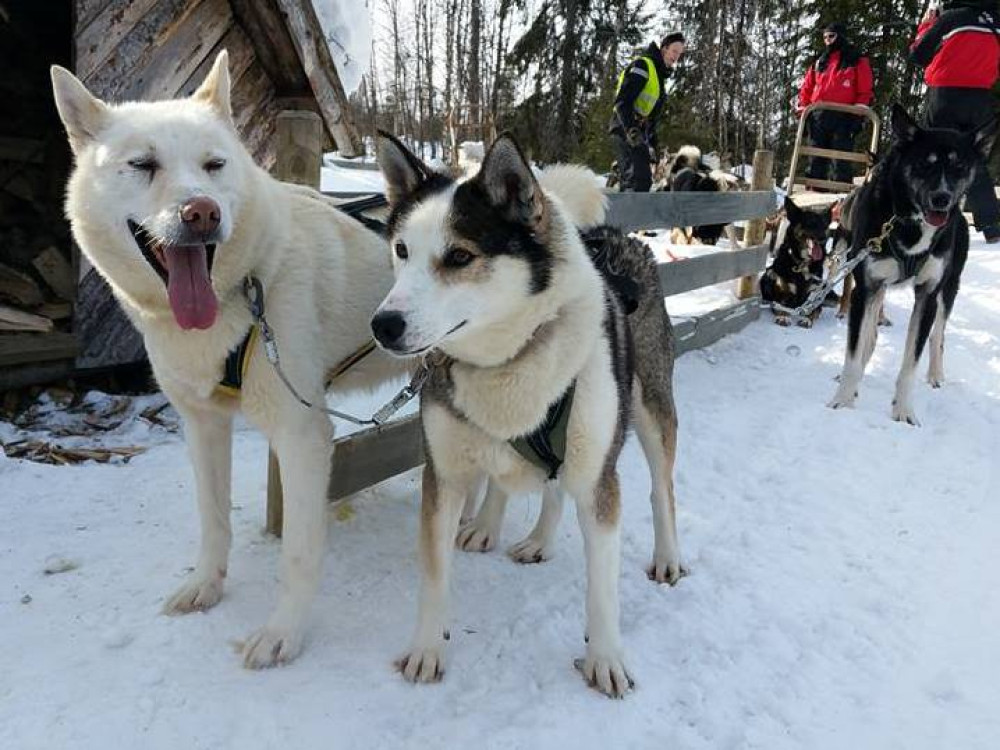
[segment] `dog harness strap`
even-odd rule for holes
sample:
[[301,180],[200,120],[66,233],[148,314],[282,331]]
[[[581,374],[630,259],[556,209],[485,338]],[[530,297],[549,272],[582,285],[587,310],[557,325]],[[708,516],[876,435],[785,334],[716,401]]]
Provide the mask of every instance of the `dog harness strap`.
[[328,384],[347,372],[359,362],[365,358],[377,348],[373,339],[367,342],[354,352],[335,366],[328,374],[327,379]]
[[901,249],[892,239],[890,235],[895,219],[894,215],[883,227],[882,235],[879,239],[879,246],[875,253],[888,249],[888,253],[896,261],[901,280],[909,279],[917,274],[924,261],[930,256],[934,242],[923,252],[916,254],[910,254]]
[[228,354],[224,364],[223,375],[217,386],[217,390],[231,396],[239,396],[251,358],[256,345],[259,331],[257,325],[255,324],[250,326],[249,330],[240,343]]
[[548,479],[555,479],[565,459],[566,451],[568,421],[572,406],[575,390],[575,380],[559,399],[548,407],[545,419],[532,433],[509,440],[509,443],[523,458],[547,472]]
[[[265,317],[264,292],[262,283],[254,275],[248,275],[244,280],[244,294],[255,325],[253,327],[259,330],[266,358],[289,392],[300,404],[309,409],[315,409],[358,425],[381,427],[403,406],[418,395],[430,373],[430,365],[434,352],[425,355],[410,381],[391,401],[384,405],[370,419],[361,419],[350,414],[313,403],[302,397],[289,380],[281,366],[277,343],[274,334]],[[339,364],[334,370],[333,377],[344,372],[374,350],[374,342],[370,342],[371,348],[367,344]]]
[[930,255],[929,251],[914,255],[899,253],[893,247],[893,254],[897,262],[901,279],[908,279],[916,275],[924,261]]

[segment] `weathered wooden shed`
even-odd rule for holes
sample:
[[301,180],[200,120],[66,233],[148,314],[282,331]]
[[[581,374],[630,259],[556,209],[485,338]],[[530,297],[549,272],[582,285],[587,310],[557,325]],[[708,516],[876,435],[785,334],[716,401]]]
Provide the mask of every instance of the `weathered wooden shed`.
[[0,125],[0,389],[83,370],[136,362],[145,358],[140,337],[129,324],[101,278],[75,254],[62,212],[62,192],[71,162],[51,95],[47,68],[54,62],[71,68],[93,93],[108,101],[172,98],[193,92],[222,48],[229,50],[236,124],[249,150],[260,164],[270,169],[274,162],[274,130],[277,113],[285,108],[317,111],[324,124],[326,145],[352,155],[360,150],[360,141],[349,116],[346,97],[311,0],[0,0],[0,101],[4,102]]

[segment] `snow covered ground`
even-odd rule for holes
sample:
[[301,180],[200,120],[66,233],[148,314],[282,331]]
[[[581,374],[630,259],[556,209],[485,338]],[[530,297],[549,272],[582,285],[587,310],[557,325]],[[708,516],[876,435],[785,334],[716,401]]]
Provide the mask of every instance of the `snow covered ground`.
[[354,169],[336,164],[332,158],[333,154],[328,154],[321,169],[321,181],[320,190],[325,191],[362,192],[368,191],[381,193],[385,191],[385,182],[380,171],[369,169]]
[[[911,292],[893,291],[887,305],[895,326],[884,329],[855,411],[826,410],[842,357],[846,327],[826,311],[813,331],[778,328],[765,315],[744,332],[677,361],[676,392],[681,421],[677,482],[680,543],[691,574],[675,588],[653,586],[642,573],[652,546],[647,474],[635,441],[630,439],[621,463],[625,499],[621,623],[638,689],[620,703],[587,689],[571,664],[583,651],[583,558],[572,511],[561,522],[558,557],[543,565],[518,567],[501,552],[457,556],[448,673],[439,686],[406,685],[390,666],[408,642],[416,610],[418,486],[412,473],[356,496],[349,511],[332,513],[327,570],[304,654],[288,667],[257,673],[243,670],[233,646],[261,623],[275,599],[278,543],[262,535],[266,443],[244,426],[236,435],[233,497],[235,541],[225,599],[210,613],[167,619],[158,610],[195,558],[197,526],[191,473],[179,434],[130,420],[102,438],[108,443],[145,444],[150,450],[125,464],[54,467],[0,458],[0,749],[85,748],[572,748],[984,750],[1000,746],[1000,589],[994,581],[1000,535],[998,456],[1000,441],[1000,249],[975,243],[948,336],[945,388],[917,387],[918,429],[893,423],[888,416]],[[508,546],[528,531],[538,502],[536,498],[513,503],[501,543]],[[77,566],[53,576],[42,572],[54,555]],[[668,300],[675,313],[707,302],[705,297]],[[4,441],[19,433],[12,425],[0,425]]]

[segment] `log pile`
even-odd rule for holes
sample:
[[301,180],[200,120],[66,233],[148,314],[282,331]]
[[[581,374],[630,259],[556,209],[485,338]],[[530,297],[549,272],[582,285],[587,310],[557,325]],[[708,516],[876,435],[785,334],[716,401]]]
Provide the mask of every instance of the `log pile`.
[[0,79],[0,98],[17,105],[8,108],[0,124],[0,355],[0,366],[10,364],[20,341],[38,347],[34,339],[69,333],[76,288],[70,232],[61,208],[71,159],[65,137],[53,106],[47,68],[52,62],[69,63],[70,14],[54,12],[42,4],[5,5],[9,10],[0,23],[0,68],[6,72]]
[[[17,268],[0,261],[0,332],[22,332],[45,333],[67,328],[72,314],[72,304],[75,293],[73,267],[66,255],[52,244],[44,248],[31,259],[26,267]],[[3,253],[4,260],[13,253]]]

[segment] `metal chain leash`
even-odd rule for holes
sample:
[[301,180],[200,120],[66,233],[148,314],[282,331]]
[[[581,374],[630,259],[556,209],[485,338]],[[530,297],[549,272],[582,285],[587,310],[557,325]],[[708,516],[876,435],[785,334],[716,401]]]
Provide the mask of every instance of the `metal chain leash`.
[[827,279],[813,290],[802,304],[795,308],[789,308],[776,302],[768,304],[773,311],[791,316],[795,319],[805,318],[821,305],[830,291],[845,278],[867,257],[871,254],[880,254],[883,250],[883,246],[894,226],[897,217],[893,215],[883,224],[879,235],[870,239],[854,258],[848,259],[843,259],[840,253],[833,253],[834,260],[839,261],[837,271],[829,275]]
[[244,282],[244,291],[252,318],[259,329],[263,342],[265,355],[286,387],[296,400],[308,409],[317,409],[328,414],[361,426],[373,426],[380,427],[387,423],[401,408],[418,395],[431,373],[433,351],[424,356],[409,382],[394,397],[375,412],[370,419],[362,419],[347,413],[312,403],[301,396],[292,384],[282,369],[275,336],[265,317],[263,288],[261,282],[255,276],[247,276]]

